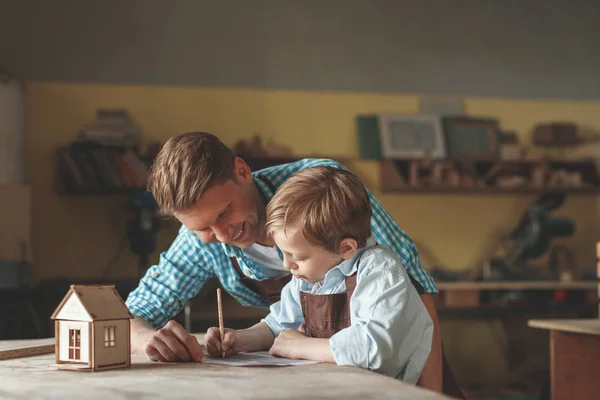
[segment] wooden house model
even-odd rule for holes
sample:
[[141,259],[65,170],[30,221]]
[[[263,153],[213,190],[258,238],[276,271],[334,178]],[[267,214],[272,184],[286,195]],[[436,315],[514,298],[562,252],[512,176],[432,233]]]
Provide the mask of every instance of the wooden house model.
[[55,359],[57,368],[64,369],[94,371],[117,368],[130,367],[131,363],[130,336],[130,321],[133,317],[115,289],[114,285],[71,285],[70,289],[51,317],[55,322]]

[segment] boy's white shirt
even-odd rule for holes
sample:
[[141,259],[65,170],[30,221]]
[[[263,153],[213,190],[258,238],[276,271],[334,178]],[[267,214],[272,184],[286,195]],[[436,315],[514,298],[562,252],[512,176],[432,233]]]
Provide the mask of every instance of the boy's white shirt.
[[366,246],[358,251],[351,259],[344,261],[327,272],[324,279],[317,284],[311,284],[300,279],[293,278],[282,290],[281,300],[271,306],[269,315],[263,319],[269,326],[276,337],[284,329],[297,329],[304,320],[300,303],[300,291],[315,294],[330,294],[346,292],[345,278],[357,271],[357,285],[350,301],[351,326],[336,333],[329,340],[331,350],[337,365],[350,365],[372,370],[416,385],[430,353],[433,334],[433,323],[420,297],[397,256],[384,246],[375,244],[375,238],[370,238]]

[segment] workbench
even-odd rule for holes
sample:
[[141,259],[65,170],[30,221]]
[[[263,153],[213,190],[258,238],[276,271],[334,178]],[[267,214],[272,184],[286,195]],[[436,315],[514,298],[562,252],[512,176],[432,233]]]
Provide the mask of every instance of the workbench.
[[600,319],[553,319],[549,320],[530,320],[528,323],[530,327],[550,330],[550,344],[551,396],[552,400],[566,399],[579,400],[598,398],[600,391],[600,382],[599,378],[600,368]]
[[[448,397],[369,371],[353,367],[341,367],[331,364],[319,364],[289,367],[235,367],[198,363],[160,363],[149,361],[144,355],[132,355],[132,368],[97,372],[63,371],[50,367],[55,361],[53,353],[0,360],[0,398],[37,399],[174,399],[225,399],[229,400],[246,399],[313,399],[320,398],[349,400],[356,399],[375,399],[444,400]],[[0,341],[0,350],[18,346],[27,346],[32,343],[46,345],[53,343],[53,338],[44,340]],[[195,336],[202,342],[203,333]]]

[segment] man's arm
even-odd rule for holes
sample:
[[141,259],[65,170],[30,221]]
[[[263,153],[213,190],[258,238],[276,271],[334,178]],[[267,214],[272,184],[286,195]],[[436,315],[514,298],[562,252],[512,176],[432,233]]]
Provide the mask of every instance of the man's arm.
[[[207,279],[213,276],[210,271],[210,260],[214,259],[206,248],[200,245],[198,239],[182,227],[176,239],[167,251],[161,254],[159,264],[149,268],[138,287],[130,293],[126,301],[126,305],[135,317],[131,326],[131,339],[132,351],[145,352],[150,359],[161,361],[190,360],[198,358],[197,340],[180,325],[171,319],[181,311],[185,302],[196,295]],[[183,345],[185,352],[181,350]]]
[[433,323],[433,334],[431,351],[420,378],[417,385],[424,388],[441,393],[443,385],[442,352],[441,337],[438,317],[432,294],[425,293],[420,296],[428,312]]

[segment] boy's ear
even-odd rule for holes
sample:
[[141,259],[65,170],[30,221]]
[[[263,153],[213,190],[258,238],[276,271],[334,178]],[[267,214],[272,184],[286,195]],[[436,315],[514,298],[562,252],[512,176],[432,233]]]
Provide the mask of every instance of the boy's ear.
[[243,159],[239,157],[235,157],[234,162],[234,172],[238,182],[243,182],[248,183],[252,181],[252,171],[248,165]]
[[345,260],[349,259],[354,255],[357,250],[357,242],[355,239],[351,238],[344,238],[340,243],[340,256]]

